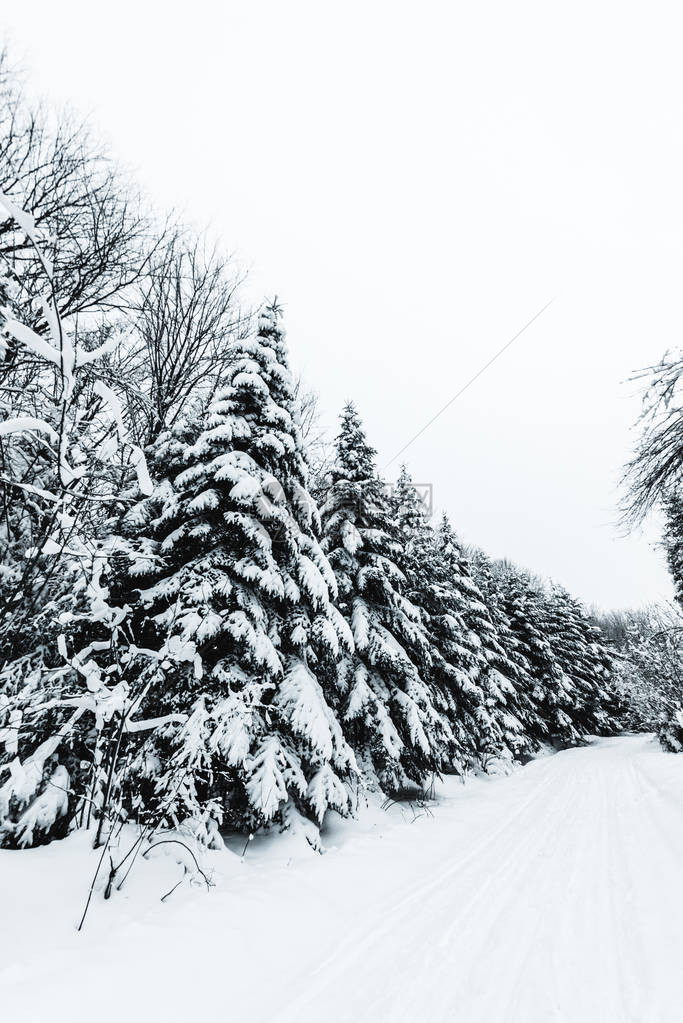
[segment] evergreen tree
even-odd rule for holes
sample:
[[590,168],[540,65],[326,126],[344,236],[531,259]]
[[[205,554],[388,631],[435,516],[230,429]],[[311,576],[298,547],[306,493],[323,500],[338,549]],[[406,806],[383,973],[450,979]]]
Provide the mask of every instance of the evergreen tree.
[[546,597],[549,636],[553,651],[565,677],[569,682],[568,688],[571,695],[571,705],[567,712],[571,717],[577,731],[581,734],[608,734],[613,728],[609,711],[614,707],[615,699],[610,678],[613,661],[602,643],[600,629],[589,620],[579,602],[570,596],[566,590],[558,586],[551,586]]
[[538,748],[539,710],[533,697],[534,684],[530,669],[530,665],[514,632],[506,612],[501,573],[496,571],[490,559],[480,551],[476,556],[473,566],[486,608],[495,633],[495,643],[491,645],[488,657],[496,673],[501,727],[508,747],[515,757],[528,757]]
[[425,507],[404,465],[392,493],[391,505],[400,540],[400,566],[406,578],[408,597],[419,610],[431,650],[431,661],[425,679],[430,685],[430,695],[435,712],[434,739],[441,749],[444,769],[460,771],[474,762],[475,751],[472,735],[474,722],[468,719],[467,700],[462,697],[473,686],[472,675],[476,676],[476,657],[471,657],[471,649],[476,650],[476,637],[470,636],[460,613],[459,602],[435,533],[429,524]]
[[450,577],[459,599],[460,613],[469,635],[468,644],[476,658],[470,686],[471,712],[475,722],[473,735],[478,756],[485,764],[491,756],[510,758],[526,753],[527,743],[524,739],[522,722],[516,716],[513,679],[518,672],[502,643],[498,623],[494,620],[487,600],[474,577],[470,564],[446,515],[444,515],[439,526],[439,542],[448,566]]
[[677,485],[668,495],[664,503],[665,519],[664,542],[669,570],[673,581],[676,598],[679,604],[683,607],[683,500]]
[[319,515],[306,488],[307,472],[279,308],[274,303],[261,313],[256,336],[237,343],[225,385],[211,402],[199,430],[186,425],[158,439],[155,464],[169,473],[153,494],[124,517],[133,559],[122,591],[114,595],[135,605],[131,625],[136,644],[160,651],[164,677],[147,698],[146,714],[176,712],[183,722],[168,724],[155,733],[153,756],[146,748],[136,764],[143,775],[149,764],[158,765],[152,782],[158,798],[179,787],[168,815],[229,819],[233,825],[251,826],[277,819],[286,823],[301,813],[319,822],[328,806],[345,812],[349,798],[346,784],[355,774],[355,760],[332,710],[323,685],[333,676],[338,656],[350,638],[331,601],[336,593],[335,577],[318,543]]
[[525,574],[510,570],[505,574],[505,610],[520,649],[529,665],[534,684],[532,696],[538,710],[533,736],[537,740],[550,739],[556,742],[571,745],[581,741],[582,733],[576,728],[572,712],[573,708],[574,687],[571,680],[565,673],[551,641],[551,626],[548,602]]
[[337,579],[339,609],[353,637],[355,651],[344,653],[340,678],[344,698],[339,710],[348,736],[370,781],[376,776],[382,787],[392,791],[410,781],[421,784],[441,766],[442,752],[436,730],[435,710],[427,679],[431,664],[429,641],[419,611],[406,595],[407,580],[400,566],[401,544],[385,488],[375,469],[375,451],[369,446],[355,406],[348,404],[342,413],[335,460],[328,477],[326,497],[322,509],[324,547]]

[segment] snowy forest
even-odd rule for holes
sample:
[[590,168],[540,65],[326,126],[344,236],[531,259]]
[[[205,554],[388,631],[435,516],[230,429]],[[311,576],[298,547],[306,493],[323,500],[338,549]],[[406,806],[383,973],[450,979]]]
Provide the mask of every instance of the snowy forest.
[[[433,519],[404,466],[396,482],[383,480],[362,414],[351,399],[341,411],[335,439],[320,436],[314,390],[292,374],[283,305],[269,296],[257,310],[243,302],[241,269],[210,238],[155,210],[84,125],[29,104],[6,56],[0,69],[0,752],[0,845],[14,849],[45,844],[84,828],[103,852],[124,826],[134,835],[128,853],[110,869],[109,887],[156,838],[220,849],[225,833],[300,830],[315,850],[327,812],[352,817],[369,792],[392,798],[429,792],[436,779],[525,763],[545,747],[562,749],[623,731],[656,731],[668,751],[683,749],[682,618],[676,604],[630,612],[589,610],[560,585],[465,543],[446,514]],[[669,355],[648,374],[641,443],[624,475],[625,515],[632,523],[657,506],[666,514],[665,544],[678,599],[683,601],[683,508],[679,486],[683,413],[675,397],[683,360]]]

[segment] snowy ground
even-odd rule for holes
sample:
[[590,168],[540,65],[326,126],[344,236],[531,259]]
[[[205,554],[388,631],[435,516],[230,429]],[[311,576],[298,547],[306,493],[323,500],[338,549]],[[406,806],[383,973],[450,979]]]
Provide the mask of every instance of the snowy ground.
[[561,1020],[585,1023],[679,1023],[683,1017],[681,966],[683,959],[683,756],[664,755],[649,737],[623,737],[536,760],[510,777],[446,783],[434,812],[412,821],[411,810],[368,808],[357,823],[337,823],[325,837],[329,850],[323,857],[306,851],[296,840],[252,842],[244,862],[231,852],[211,855],[216,885],[210,892],[182,885],[163,905],[159,899],[180,877],[172,846],[159,851],[153,862],[136,865],[124,890],[106,903],[96,893],[84,932],[74,933],[95,863],[83,834],[38,850],[0,853],[0,1003],[3,1018],[29,1023],[216,1020],[282,1023],[361,1021],[531,1023]]

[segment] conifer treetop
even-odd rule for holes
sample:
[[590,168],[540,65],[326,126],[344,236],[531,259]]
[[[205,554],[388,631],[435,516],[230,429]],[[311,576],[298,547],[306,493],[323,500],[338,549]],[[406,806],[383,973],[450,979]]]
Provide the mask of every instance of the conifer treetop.
[[351,401],[344,406],[340,419],[340,430],[336,440],[336,459],[331,471],[332,483],[344,478],[351,482],[360,482],[374,476],[376,471],[376,450],[368,444],[362,422],[355,406]]

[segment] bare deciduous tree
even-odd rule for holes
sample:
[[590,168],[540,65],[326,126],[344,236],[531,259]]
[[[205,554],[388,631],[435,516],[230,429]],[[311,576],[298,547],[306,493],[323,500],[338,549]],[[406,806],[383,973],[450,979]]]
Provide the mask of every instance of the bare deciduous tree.
[[249,316],[240,306],[237,293],[243,279],[232,260],[208,245],[204,237],[192,237],[180,230],[158,248],[151,261],[148,274],[137,290],[129,316],[134,343],[127,357],[135,366],[136,392],[130,391],[130,402],[138,407],[135,415],[140,443],[150,443],[162,429],[173,425],[189,397],[203,391],[207,396],[219,383],[222,371],[231,358],[231,342],[248,330]]
[[[94,141],[87,125],[66,114],[53,120],[43,108],[26,102],[19,77],[9,65],[7,52],[0,53],[0,190],[33,217],[36,227],[45,237],[43,249],[51,259],[60,315],[67,317],[93,310],[125,307],[131,286],[143,277],[158,243],[159,235],[145,212],[138,192],[110,159],[105,149]],[[25,292],[38,296],[43,276],[34,250],[10,216],[0,219],[0,265],[20,276]],[[38,330],[45,327],[36,308]]]
[[311,489],[314,494],[321,485],[334,457],[334,445],[323,425],[320,410],[320,404],[318,392],[308,387],[302,377],[298,376],[295,381],[295,395],[299,407],[301,432],[311,471]]
[[666,354],[659,364],[642,371],[634,379],[647,379],[648,383],[644,398],[644,409],[640,420],[641,432],[634,456],[626,467],[623,480],[628,493],[623,506],[627,523],[637,523],[657,505],[663,503],[683,478],[683,406],[679,392],[679,386],[683,377],[683,353]]

